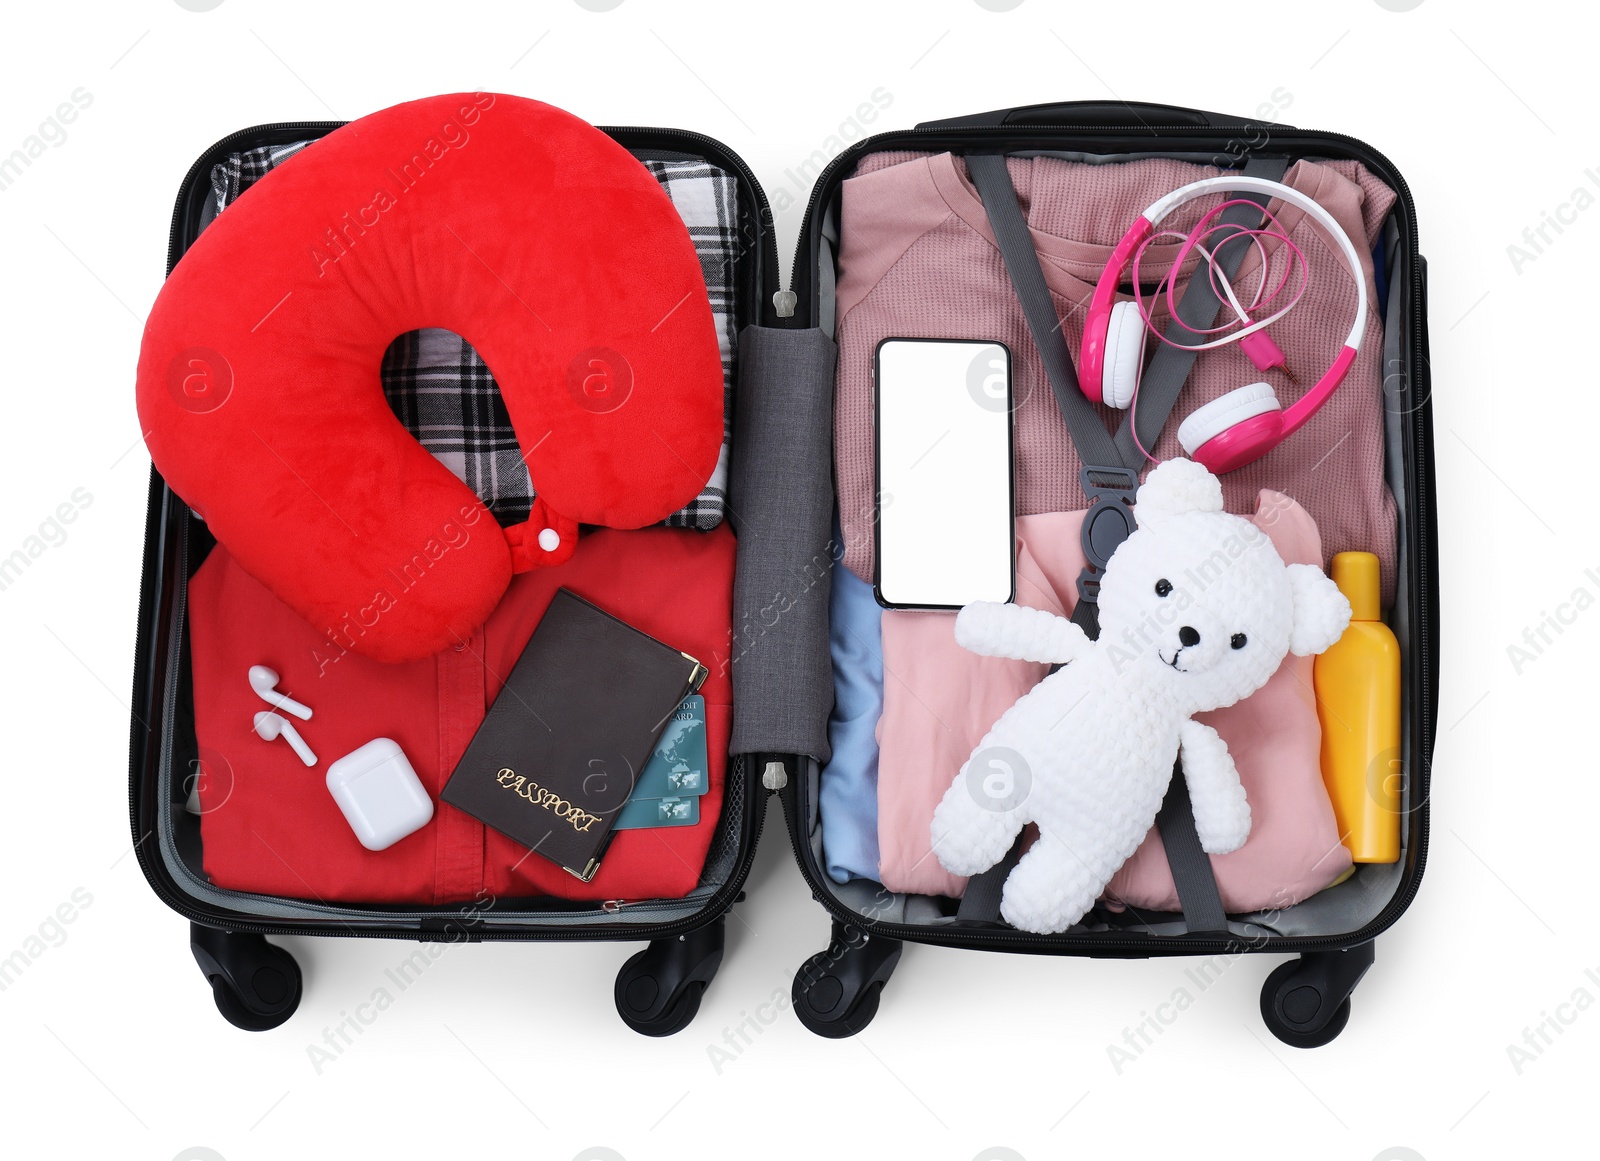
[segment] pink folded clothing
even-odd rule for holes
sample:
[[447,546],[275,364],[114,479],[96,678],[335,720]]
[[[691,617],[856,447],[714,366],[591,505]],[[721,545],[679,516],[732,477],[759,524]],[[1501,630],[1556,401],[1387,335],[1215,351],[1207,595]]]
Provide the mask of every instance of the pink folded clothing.
[[[1016,408],[1015,477],[1017,513],[1067,512],[1087,507],[1078,479],[1080,465],[964,162],[949,153],[870,155],[842,188],[837,306],[839,351],[835,415],[835,463],[847,567],[864,579],[872,579],[874,475],[871,368],[875,345],[887,337],[991,338],[1011,347]],[[1327,554],[1353,549],[1376,552],[1383,563],[1384,605],[1392,601],[1396,537],[1394,504],[1384,476],[1381,319],[1373,310],[1359,356],[1342,386],[1306,427],[1264,458],[1221,477],[1230,511],[1246,511],[1267,486],[1292,495],[1314,519]],[[1113,247],[1139,213],[1162,194],[1221,170],[1162,158],[1098,166],[1035,156],[1007,161],[1074,359],[1080,345],[1084,307]],[[1355,287],[1333,244],[1301,210],[1275,201],[1269,207],[1306,256],[1311,282],[1299,305],[1271,329],[1304,386],[1328,366],[1348,335],[1356,299]],[[1371,253],[1396,194],[1356,162],[1299,162],[1283,178],[1327,209],[1356,244],[1373,301]],[[1228,391],[1268,377],[1286,406],[1303,391],[1274,373],[1263,377],[1235,344],[1200,354],[1154,453],[1162,459],[1182,454],[1175,437],[1181,418]],[[1152,284],[1169,268],[1177,243],[1151,245],[1140,272]],[[1185,231],[1221,198],[1201,198],[1175,211],[1162,227]],[[1246,286],[1260,260],[1251,249],[1238,277]],[[1164,299],[1153,314],[1164,324]]]
[[[961,896],[966,880],[946,873],[930,850],[932,811],[985,733],[1010,705],[1046,675],[1046,665],[973,655],[954,643],[952,613],[887,610],[883,616],[884,704],[879,733],[879,831],[882,884],[895,892]],[[1219,731],[1232,753],[1253,814],[1251,837],[1238,852],[1210,857],[1225,908],[1234,913],[1294,905],[1332,883],[1351,866],[1320,773],[1320,731],[1312,688],[1312,658],[1289,657],[1263,689],[1236,705],[1196,717]],[[1082,511],[1022,516],[1017,523],[1017,603],[1069,617],[1076,600],[1076,580],[1084,563],[1079,542]],[[1108,885],[1103,898],[1112,905],[1172,912],[1180,908],[1160,837],[1153,831]],[[1283,494],[1262,489],[1254,517],[1286,563],[1321,564],[1323,550],[1317,527],[1303,508]]]

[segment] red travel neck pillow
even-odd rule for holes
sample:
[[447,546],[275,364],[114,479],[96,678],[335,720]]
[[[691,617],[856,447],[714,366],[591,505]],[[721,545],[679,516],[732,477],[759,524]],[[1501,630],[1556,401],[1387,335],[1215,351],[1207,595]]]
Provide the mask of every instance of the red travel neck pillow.
[[[205,230],[173,270],[148,317],[138,368],[138,411],[154,465],[245,569],[337,645],[383,661],[416,660],[462,640],[488,617],[515,572],[566,561],[576,548],[579,523],[631,529],[660,521],[695,496],[713,472],[722,438],[723,377],[713,320],[696,252],[666,194],[639,162],[605,134],[551,105],[481,92],[430,98],[386,109],[337,129],[269,173]],[[409,435],[384,402],[379,361],[396,335],[424,327],[452,329],[475,347],[495,373],[538,495],[528,523],[502,530],[469,489]]]

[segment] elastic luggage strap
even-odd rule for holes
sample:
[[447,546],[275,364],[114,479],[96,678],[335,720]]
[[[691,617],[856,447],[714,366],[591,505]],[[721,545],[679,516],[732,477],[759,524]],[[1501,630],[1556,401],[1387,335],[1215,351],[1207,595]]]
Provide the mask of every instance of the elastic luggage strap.
[[[1056,311],[1002,154],[972,154],[965,158],[1070,436],[1083,464],[1079,478],[1089,503],[1080,536],[1086,563],[1078,579],[1078,598],[1071,618],[1092,639],[1099,637],[1097,604],[1100,576],[1109,557],[1135,527],[1132,509],[1145,456],[1137,444],[1154,444],[1199,353],[1190,346],[1207,338],[1192,332],[1211,327],[1220,304],[1210,279],[1191,279],[1179,304],[1174,320],[1163,334],[1179,347],[1162,342],[1140,380],[1137,442],[1130,410],[1115,437],[1108,434],[1095,409],[1081,391]],[[1226,931],[1226,918],[1209,859],[1200,847],[1181,766],[1175,766],[1173,779],[1156,821],[1190,933]],[[1003,883],[1022,855],[1021,836],[1006,857],[989,869],[969,879],[957,919],[992,922],[998,918]],[[1224,276],[1231,279],[1250,244],[1247,236],[1228,236],[1212,252]],[[1219,216],[1218,225],[1246,229],[1258,228],[1262,220],[1259,209],[1237,204]],[[1245,174],[1279,180],[1287,169],[1287,159],[1251,157],[1244,167]],[[1240,196],[1264,209],[1268,197],[1254,194]]]
[[1190,798],[1180,762],[1175,762],[1169,788],[1155,820],[1183,912],[1186,931],[1190,934],[1228,934],[1226,914],[1210,861],[1199,841]]

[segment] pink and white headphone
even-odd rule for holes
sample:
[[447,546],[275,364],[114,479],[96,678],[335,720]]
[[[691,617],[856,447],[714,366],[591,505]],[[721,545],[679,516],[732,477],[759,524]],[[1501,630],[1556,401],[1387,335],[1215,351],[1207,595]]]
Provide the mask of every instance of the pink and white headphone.
[[[1356,284],[1358,303],[1352,328],[1339,355],[1311,388],[1285,412],[1268,382],[1260,381],[1235,389],[1192,412],[1178,427],[1178,441],[1187,453],[1213,473],[1227,472],[1261,458],[1305,424],[1329,399],[1353,365],[1365,329],[1368,304],[1365,278],[1356,249],[1336,220],[1317,201],[1282,183],[1263,178],[1235,175],[1203,179],[1170,192],[1145,210],[1115,247],[1090,300],[1082,342],[1079,370],[1080,388],[1091,401],[1125,409],[1134,403],[1142,367],[1146,318],[1140,301],[1114,301],[1122,277],[1159,222],[1180,205],[1215,192],[1260,192],[1304,210],[1334,238]],[[1217,342],[1200,344],[1197,349],[1266,334],[1262,328],[1287,312],[1288,307]]]

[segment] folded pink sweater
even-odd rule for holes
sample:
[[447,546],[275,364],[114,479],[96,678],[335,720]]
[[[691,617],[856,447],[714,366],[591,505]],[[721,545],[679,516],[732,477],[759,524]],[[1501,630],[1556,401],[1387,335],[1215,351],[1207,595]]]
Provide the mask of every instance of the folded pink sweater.
[[[874,477],[871,371],[873,349],[883,337],[997,338],[1012,349],[1016,399],[1016,502],[1019,515],[1082,509],[1087,505],[1077,477],[1080,466],[964,162],[948,154],[891,153],[869,156],[842,188],[837,306],[839,354],[835,419],[836,474],[847,567],[870,581],[873,557]],[[1396,511],[1383,474],[1382,324],[1373,308],[1359,357],[1340,390],[1307,426],[1269,455],[1221,478],[1230,510],[1248,510],[1263,487],[1282,491],[1303,505],[1321,531],[1323,551],[1370,550],[1381,558],[1385,606],[1393,597]],[[1141,210],[1173,188],[1220,172],[1216,168],[1163,159],[1096,165],[1035,156],[1007,161],[1075,362],[1081,337],[1083,308],[1115,243]],[[1326,368],[1343,344],[1353,317],[1356,290],[1333,244],[1302,211],[1273,201],[1270,208],[1306,256],[1313,281],[1297,308],[1270,329],[1304,385]],[[1356,162],[1300,162],[1287,171],[1285,182],[1323,204],[1355,242],[1374,303],[1370,251],[1396,195]],[[1276,373],[1260,374],[1234,344],[1200,354],[1154,453],[1162,459],[1181,454],[1175,434],[1183,415],[1235,388],[1266,377],[1287,406],[1301,391]],[[1184,231],[1221,198],[1198,199],[1175,212],[1162,226]],[[1152,246],[1140,274],[1151,282],[1167,270],[1177,243]],[[1250,251],[1237,276],[1246,284],[1259,259]],[[1122,413],[1103,410],[1109,428]]]
[[[981,738],[1003,712],[1047,674],[1045,665],[974,655],[954,643],[954,614],[889,610],[882,617],[882,651],[885,679],[878,773],[881,883],[894,891],[960,896],[966,881],[945,871],[931,851],[930,830],[933,810]],[[1230,748],[1252,811],[1252,832],[1242,849],[1211,859],[1225,907],[1232,912],[1291,906],[1327,886],[1351,865],[1320,775],[1320,730],[1312,688],[1312,659],[1289,656],[1265,686],[1243,702],[1196,718],[1216,728]],[[1082,512],[1062,512],[1018,518],[1017,603],[1069,616],[1076,600],[1076,579],[1083,563],[1078,536]],[[1160,838],[1153,832],[1106,887],[1105,900],[1141,909],[1180,910]],[[1278,493],[1262,490],[1254,517],[1286,563],[1319,563],[1323,554],[1317,529],[1302,507]]]

